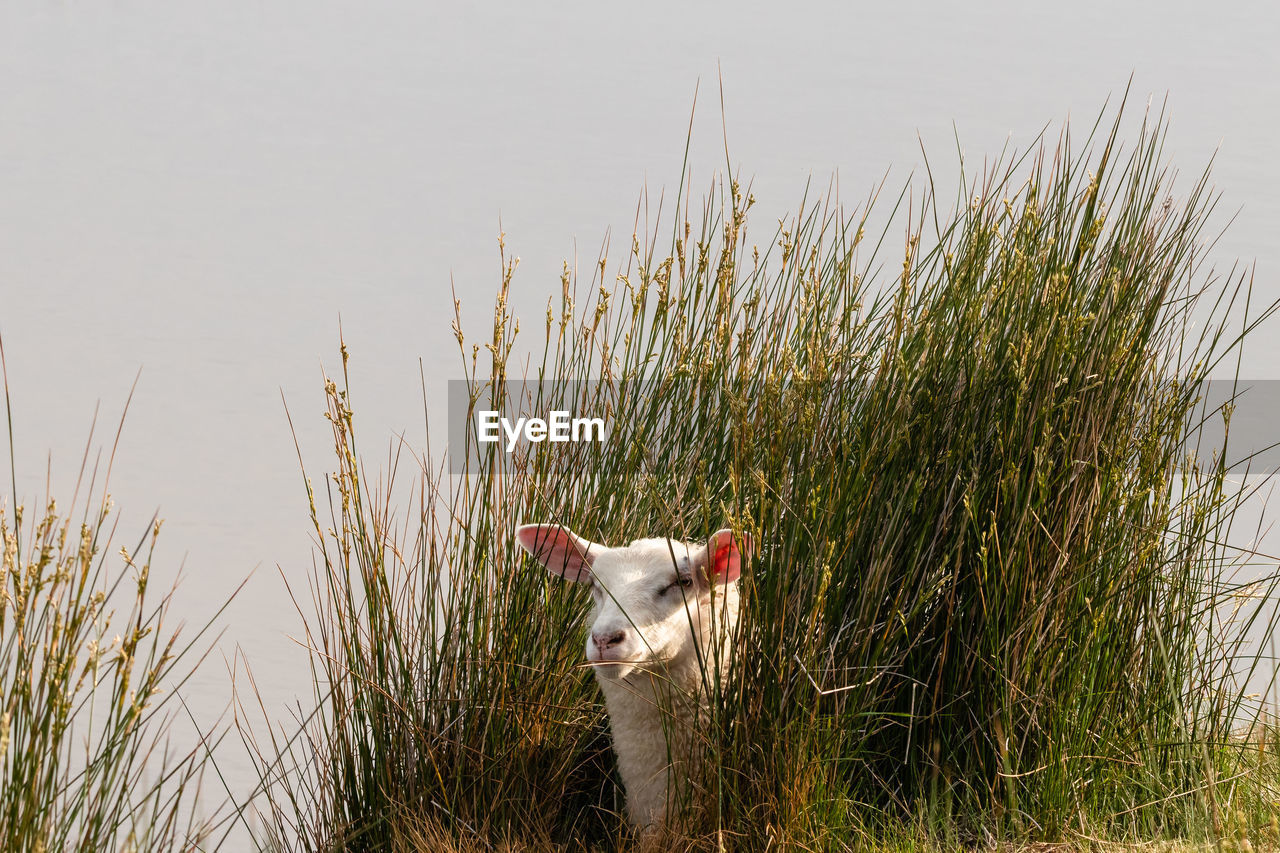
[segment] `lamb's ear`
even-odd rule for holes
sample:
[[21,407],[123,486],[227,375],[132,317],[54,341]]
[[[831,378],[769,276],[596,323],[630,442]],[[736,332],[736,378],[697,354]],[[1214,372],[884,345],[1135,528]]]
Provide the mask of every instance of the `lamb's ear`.
[[739,578],[744,556],[751,554],[751,540],[745,536],[736,536],[731,529],[726,528],[718,531],[710,537],[705,551],[700,560],[707,582],[726,584]]
[[579,537],[566,528],[553,524],[531,524],[516,528],[516,538],[520,545],[540,562],[548,571],[574,582],[584,582],[590,579],[590,568],[593,561],[605,547]]

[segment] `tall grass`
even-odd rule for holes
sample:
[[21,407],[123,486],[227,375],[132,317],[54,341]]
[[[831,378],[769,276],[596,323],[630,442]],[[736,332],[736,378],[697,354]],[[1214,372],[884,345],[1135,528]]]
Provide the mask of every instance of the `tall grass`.
[[[639,232],[615,281],[602,257],[583,296],[569,267],[547,307],[541,356],[523,358],[508,300],[515,262],[505,254],[490,340],[471,345],[455,324],[473,409],[515,405],[608,414],[608,446],[531,444],[510,458],[490,444],[458,456],[460,471],[394,446],[379,475],[361,457],[346,377],[326,383],[337,465],[321,490],[308,486],[319,549],[309,626],[318,710],[293,742],[260,751],[271,843],[302,849],[412,849],[415,843],[611,849],[626,840],[600,699],[581,660],[587,595],[527,565],[511,536],[518,522],[558,520],[593,540],[616,544],[650,534],[695,539],[729,523],[761,544],[744,577],[744,614],[731,671],[708,673],[714,707],[702,740],[716,769],[695,802],[700,830],[685,841],[737,849],[847,849],[910,825],[942,838],[1220,837],[1226,808],[1264,766],[1234,734],[1249,713],[1234,674],[1247,620],[1274,618],[1263,607],[1275,579],[1244,591],[1228,582],[1235,557],[1225,544],[1236,502],[1222,454],[1194,453],[1199,422],[1225,415],[1199,403],[1200,386],[1275,305],[1237,322],[1249,279],[1203,269],[1214,202],[1206,174],[1175,191],[1163,154],[1163,117],[1146,121],[1122,147],[1119,114],[1077,146],[1069,135],[962,177],[955,205],[905,189],[886,216],[810,199],[760,245],[747,238],[752,195],[728,177],[694,211],[682,190],[672,231]],[[394,477],[411,467],[413,500],[405,503]]]
[[202,629],[186,641],[170,618],[171,592],[158,598],[149,587],[153,552],[162,523],[154,518],[135,545],[114,548],[117,530],[104,473],[87,451],[69,505],[62,507],[51,497],[29,511],[17,498],[17,472],[10,415],[10,458],[14,502],[0,508],[0,530],[3,536],[3,578],[0,582],[0,850],[15,851],[158,851],[203,849],[218,816],[218,803],[201,802],[201,784],[217,732],[209,733],[210,741],[182,737],[175,745],[169,738],[173,718],[184,715],[179,692],[199,664]]

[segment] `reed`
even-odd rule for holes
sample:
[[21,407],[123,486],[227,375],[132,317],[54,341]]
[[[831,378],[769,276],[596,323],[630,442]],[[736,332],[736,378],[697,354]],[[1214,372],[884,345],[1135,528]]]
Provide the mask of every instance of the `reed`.
[[203,659],[207,625],[186,639],[170,617],[173,590],[159,597],[149,587],[154,549],[162,522],[153,518],[135,545],[116,548],[117,529],[104,473],[88,450],[69,504],[62,507],[51,497],[30,509],[19,502],[6,376],[13,503],[0,509],[0,530],[3,536],[3,577],[0,581],[0,849],[11,851],[157,851],[202,849],[213,833],[222,803],[201,802],[201,784],[220,731],[210,731],[200,738],[170,738],[173,720],[187,714],[180,698],[182,688]]
[[414,838],[450,839],[460,849],[615,849],[628,843],[600,699],[581,658],[587,595],[531,566],[512,538],[519,522],[558,521],[610,545],[653,534],[697,539],[728,523],[760,544],[743,580],[744,614],[732,667],[707,674],[714,710],[700,741],[716,770],[692,799],[697,831],[670,844],[695,849],[849,849],[914,839],[947,847],[977,839],[1220,839],[1236,831],[1232,809],[1248,800],[1255,840],[1272,824],[1256,749],[1237,735],[1253,713],[1238,679],[1247,631],[1274,619],[1274,574],[1245,589],[1229,580],[1242,558],[1224,545],[1238,500],[1221,454],[1193,453],[1203,423],[1230,413],[1205,407],[1199,390],[1276,305],[1238,317],[1248,294],[1248,273],[1215,274],[1203,266],[1215,200],[1206,174],[1176,188],[1163,156],[1164,116],[1148,117],[1124,147],[1119,112],[1076,145],[1069,132],[962,177],[953,207],[928,188],[849,212],[835,198],[811,200],[758,244],[747,236],[752,193],[726,176],[695,209],[682,185],[673,225],[638,232],[615,280],[602,257],[584,288],[567,264],[537,345],[522,349],[508,300],[516,263],[505,250],[490,339],[472,344],[455,323],[472,409],[517,406],[607,414],[608,445],[528,444],[510,457],[495,445],[475,446],[454,471],[397,443],[377,473],[361,456],[346,376],[326,382],[337,467],[320,488],[307,481],[319,553],[307,617],[318,708],[294,738],[260,750],[268,844],[306,850],[410,849]]

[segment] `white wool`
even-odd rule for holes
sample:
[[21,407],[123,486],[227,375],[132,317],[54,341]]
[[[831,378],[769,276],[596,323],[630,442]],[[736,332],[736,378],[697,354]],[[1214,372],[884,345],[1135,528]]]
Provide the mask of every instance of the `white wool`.
[[742,557],[732,532],[722,529],[703,545],[661,538],[638,540],[625,547],[609,548],[588,542],[555,525],[526,525],[516,532],[522,545],[541,560],[549,570],[568,579],[590,584],[594,603],[586,644],[587,655],[605,698],[630,823],[644,828],[669,822],[668,806],[681,801],[700,780],[696,760],[708,702],[708,688],[726,673],[739,613],[738,577]]

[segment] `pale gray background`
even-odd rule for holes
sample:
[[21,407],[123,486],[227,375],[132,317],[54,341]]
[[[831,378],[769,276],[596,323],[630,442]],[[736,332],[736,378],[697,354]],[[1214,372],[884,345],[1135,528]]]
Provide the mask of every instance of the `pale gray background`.
[[[20,492],[28,502],[43,493],[46,456],[52,454],[54,490],[62,494],[74,474],[96,401],[111,428],[139,367],[141,379],[123,436],[112,489],[132,540],[156,507],[165,519],[156,584],[186,568],[175,607],[199,622],[251,571],[258,570],[227,614],[222,651],[244,646],[273,705],[308,694],[305,655],[286,637],[297,625],[276,568],[301,586],[311,565],[306,502],[280,395],[288,397],[312,471],[328,467],[319,364],[335,368],[339,317],[353,357],[355,403],[368,452],[377,459],[396,432],[422,445],[419,358],[436,400],[459,365],[450,329],[452,280],[475,332],[484,330],[496,281],[499,222],[521,263],[514,301],[535,333],[564,258],[592,260],[608,228],[626,249],[639,190],[675,189],[695,87],[701,80],[692,167],[698,193],[723,163],[717,72],[722,68],[730,160],[755,182],[758,239],[796,202],[811,175],[821,188],[837,170],[846,199],[861,198],[890,166],[893,187],[921,164],[917,133],[938,161],[951,163],[954,125],[971,163],[1070,115],[1078,134],[1133,75],[1133,106],[1168,95],[1173,123],[1168,154],[1185,172],[1198,172],[1215,150],[1224,213],[1240,213],[1214,257],[1256,261],[1258,299],[1279,297],[1280,172],[1275,157],[1280,87],[1280,7],[1273,3],[1108,2],[924,4],[435,4],[420,2],[123,2],[4,4],[0,9],[0,318],[15,409]],[[226,670],[216,661],[187,696],[211,715],[227,701]],[[1279,379],[1275,330],[1252,348],[1244,375]],[[234,785],[248,785],[247,764],[230,749],[222,763]]]

